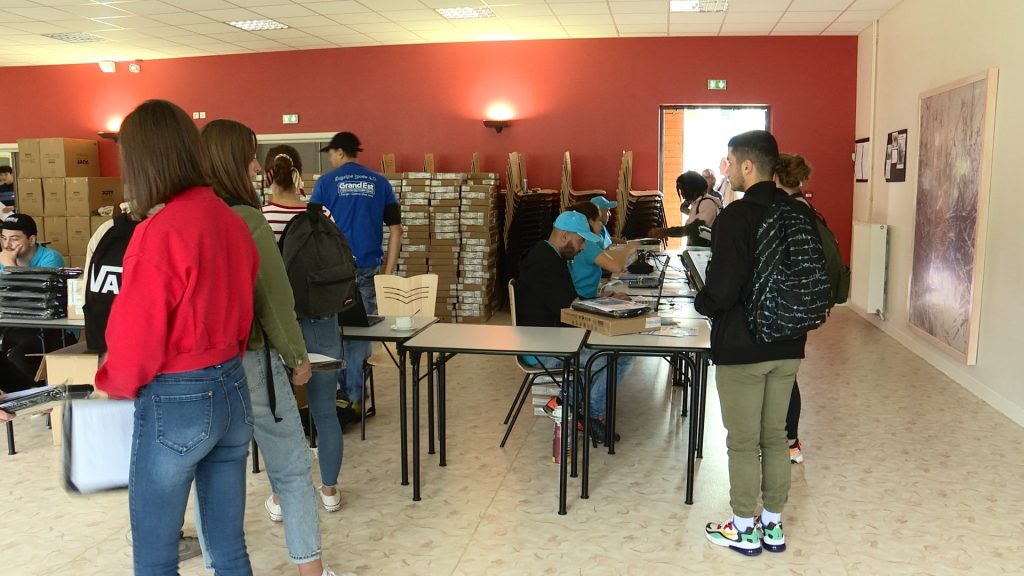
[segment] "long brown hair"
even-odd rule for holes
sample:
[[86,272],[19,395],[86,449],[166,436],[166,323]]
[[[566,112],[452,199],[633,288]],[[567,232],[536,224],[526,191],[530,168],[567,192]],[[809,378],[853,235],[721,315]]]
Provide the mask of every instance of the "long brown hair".
[[199,134],[193,122],[182,109],[169,101],[153,99],[145,101],[129,114],[122,123],[119,136],[121,168],[128,200],[132,206],[132,212],[142,218],[156,205],[167,202],[171,198],[190,188],[208,185],[206,174],[206,159],[201,147]]
[[255,159],[256,149],[256,135],[250,128],[236,121],[227,119],[218,119],[210,122],[201,131],[202,143],[209,160],[211,179],[215,191],[220,197],[238,200],[255,206],[259,204],[248,174],[248,165]]

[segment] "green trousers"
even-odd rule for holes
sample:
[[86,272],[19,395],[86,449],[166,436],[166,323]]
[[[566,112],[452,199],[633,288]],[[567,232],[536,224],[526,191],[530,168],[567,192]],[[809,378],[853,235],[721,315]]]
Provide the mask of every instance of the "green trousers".
[[730,489],[730,505],[735,516],[749,518],[755,516],[759,491],[763,499],[764,509],[781,514],[788,499],[791,469],[785,426],[790,397],[800,360],[778,360],[751,364],[716,366],[716,383],[720,399],[723,422],[727,431]]

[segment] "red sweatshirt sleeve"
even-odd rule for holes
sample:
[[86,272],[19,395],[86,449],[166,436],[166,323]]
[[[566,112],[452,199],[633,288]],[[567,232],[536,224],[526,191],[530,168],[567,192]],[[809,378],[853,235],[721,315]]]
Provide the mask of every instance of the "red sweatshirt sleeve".
[[169,345],[168,339],[169,331],[168,322],[173,316],[173,310],[180,301],[183,290],[179,280],[160,269],[158,265],[142,257],[125,255],[123,284],[136,288],[118,295],[112,307],[106,332],[108,349],[120,352],[109,357],[96,374],[96,386],[114,398],[136,398],[139,389],[153,379],[164,364]]

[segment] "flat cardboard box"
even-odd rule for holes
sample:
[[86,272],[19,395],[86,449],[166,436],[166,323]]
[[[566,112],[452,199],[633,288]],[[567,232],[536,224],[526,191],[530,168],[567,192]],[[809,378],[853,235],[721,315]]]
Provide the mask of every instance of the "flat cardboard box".
[[51,249],[56,250],[62,254],[69,254],[66,217],[44,217],[43,220],[46,234],[45,239]]
[[39,146],[41,162],[41,177],[68,177],[99,176],[98,142],[94,140],[89,140],[65,138],[44,138],[39,140]]
[[18,139],[18,165],[19,171],[17,176],[23,178],[42,178],[40,152],[39,143],[39,139]]
[[66,215],[71,216],[92,216],[98,214],[97,210],[103,206],[112,206],[115,214],[119,212],[119,206],[124,200],[123,186],[120,178],[102,177],[72,177],[65,180],[66,195]]
[[67,212],[65,178],[51,178],[47,177],[42,179],[44,216],[66,216]]
[[44,200],[42,182],[41,178],[19,178],[17,185],[17,206],[19,212],[32,216],[38,221],[44,214]]
[[67,231],[68,253],[73,256],[80,256],[84,257],[89,240],[92,234],[90,223],[90,218],[86,216],[69,216],[66,220]]
[[643,332],[647,330],[647,316],[640,316],[632,318],[615,318],[577,311],[570,308],[561,309],[561,322],[609,336],[613,336]]

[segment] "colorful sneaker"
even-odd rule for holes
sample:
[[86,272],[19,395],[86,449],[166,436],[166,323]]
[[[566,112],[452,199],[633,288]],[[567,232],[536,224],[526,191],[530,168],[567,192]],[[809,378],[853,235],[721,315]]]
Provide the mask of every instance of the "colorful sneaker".
[[804,459],[802,455],[801,445],[798,439],[795,443],[789,446],[789,451],[791,463],[802,463]]
[[562,416],[562,402],[560,397],[556,396],[552,396],[546,404],[542,408],[547,415],[553,419],[557,420],[561,420]]
[[764,525],[759,517],[756,522],[757,528],[761,536],[762,542],[764,549],[770,552],[783,552],[786,548],[783,527],[781,522]]
[[270,495],[265,502],[265,508],[271,521],[276,522],[281,522],[283,519],[282,509],[279,503],[275,503],[273,495]]
[[734,526],[731,519],[727,522],[721,523],[707,523],[706,528],[706,536],[708,540],[717,545],[729,548],[737,552],[750,556],[759,555],[762,551],[761,540],[756,526],[752,526],[745,531],[739,533]]

